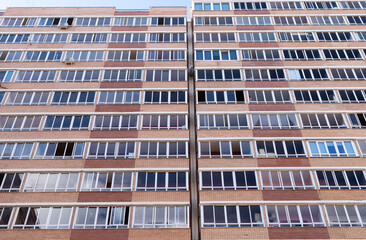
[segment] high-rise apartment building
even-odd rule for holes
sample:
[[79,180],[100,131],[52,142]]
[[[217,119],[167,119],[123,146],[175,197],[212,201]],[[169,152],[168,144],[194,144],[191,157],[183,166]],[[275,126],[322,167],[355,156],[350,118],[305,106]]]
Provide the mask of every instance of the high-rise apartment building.
[[191,18],[187,18],[186,7],[153,7],[148,10],[119,10],[112,8],[8,8],[0,15],[0,239],[147,239],[151,240],[200,239],[366,239],[366,2],[362,1],[233,1],[193,0]]

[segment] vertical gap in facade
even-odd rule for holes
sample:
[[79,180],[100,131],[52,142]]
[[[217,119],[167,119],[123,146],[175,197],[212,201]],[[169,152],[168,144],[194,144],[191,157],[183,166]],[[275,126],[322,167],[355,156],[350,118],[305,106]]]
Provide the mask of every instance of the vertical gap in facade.
[[191,228],[191,240],[200,240],[199,215],[199,207],[198,190],[197,167],[196,135],[196,121],[195,98],[195,85],[194,68],[194,64],[193,37],[193,31],[192,22],[188,21],[187,24],[187,50],[188,59],[187,63],[188,71],[188,103],[189,125],[189,158],[190,164],[189,168],[190,186],[191,212],[190,210]]

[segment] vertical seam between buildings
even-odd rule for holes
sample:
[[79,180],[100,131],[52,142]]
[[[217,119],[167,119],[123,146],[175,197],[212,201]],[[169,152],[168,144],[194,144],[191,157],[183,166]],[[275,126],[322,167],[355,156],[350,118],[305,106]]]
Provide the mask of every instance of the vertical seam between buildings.
[[193,26],[191,21],[187,21],[187,44],[188,52],[187,50],[188,58],[187,66],[188,70],[188,101],[189,123],[189,160],[190,168],[189,166],[190,184],[190,190],[191,212],[190,216],[191,220],[191,240],[199,240],[200,238],[199,210],[198,187],[197,162],[196,139],[197,139],[196,132],[196,122],[195,99],[195,80],[194,75],[193,40]]

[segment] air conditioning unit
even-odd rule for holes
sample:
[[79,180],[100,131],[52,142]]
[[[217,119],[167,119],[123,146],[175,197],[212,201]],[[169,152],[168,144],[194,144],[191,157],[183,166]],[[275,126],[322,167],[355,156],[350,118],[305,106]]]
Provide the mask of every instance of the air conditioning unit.
[[74,59],[72,58],[66,58],[63,63],[68,64],[66,65],[70,65],[74,63]]
[[66,23],[61,23],[63,24],[60,24],[59,28],[60,26],[60,29],[66,29],[70,26]]

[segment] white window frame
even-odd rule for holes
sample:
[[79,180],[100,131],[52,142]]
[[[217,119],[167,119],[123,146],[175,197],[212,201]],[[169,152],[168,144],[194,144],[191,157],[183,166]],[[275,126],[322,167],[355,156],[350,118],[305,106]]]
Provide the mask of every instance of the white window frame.
[[[342,141],[336,140],[338,141],[307,141],[308,148],[310,153],[310,157],[319,157],[317,158],[326,157],[359,157],[359,154],[354,142],[352,141]],[[345,144],[346,143],[350,143],[353,151],[355,153],[348,153],[348,150]],[[329,147],[327,146],[327,142],[328,143],[332,144],[331,148],[334,148],[335,152],[336,153],[330,153],[329,151]],[[311,144],[315,147],[316,147],[317,153],[312,152]],[[338,144],[340,144],[344,151],[342,154],[339,150]],[[325,153],[322,153],[322,150],[325,150]],[[314,143],[316,144],[314,146],[313,143]],[[321,146],[318,145],[321,144]],[[324,147],[323,149],[321,148]]]
[[[68,70],[64,69],[66,70],[61,70],[57,79],[57,82],[99,82],[102,70]],[[89,73],[90,73],[90,79],[86,79],[86,78]],[[95,78],[95,75],[97,75],[97,78]],[[62,79],[62,77],[65,77],[65,79]],[[67,76],[62,76],[64,74]],[[81,76],[77,76],[80,75],[81,73]],[[81,79],[78,78],[81,77]]]
[[[188,115],[178,114],[162,114],[158,115],[154,114],[156,115],[140,115],[142,116],[141,125],[141,130],[184,130],[188,129]],[[162,117],[166,117],[166,122],[167,126],[166,127],[162,127],[161,125]],[[152,117],[156,117],[157,119],[157,126],[152,127]],[[148,122],[149,122],[149,126],[148,127],[144,127],[144,123],[146,117],[149,117]],[[185,125],[181,126],[175,123],[179,123],[180,119],[179,120],[180,117],[184,119],[184,124]],[[174,122],[172,121],[172,117],[176,117],[178,121]],[[176,127],[172,126],[172,123],[176,124]]]
[[[138,130],[139,116],[140,115],[97,115],[94,117],[94,121],[93,125],[92,130]],[[127,127],[123,126],[124,121],[127,117],[128,119],[128,125]],[[114,127],[113,125],[117,123],[115,119],[118,119],[118,127]],[[100,126],[95,126],[98,124],[96,120],[101,120]],[[136,117],[136,122],[133,122],[133,118]],[[106,126],[107,124],[108,122],[108,126]]]
[[[135,174],[132,172],[84,172],[81,182],[80,187],[80,192],[103,192],[116,191],[131,192],[133,187],[134,177]],[[121,173],[121,178],[117,178],[121,180],[121,186],[117,188],[113,186],[115,186],[115,182],[117,177],[116,174],[120,175]],[[128,174],[130,175],[129,182],[129,186],[124,186],[124,183],[128,183]],[[104,183],[103,181],[104,175],[106,178]],[[104,184],[104,187],[99,186],[100,184]],[[107,186],[110,181],[110,187]],[[108,180],[111,178],[111,181]],[[127,182],[124,181],[127,180]],[[102,179],[101,177],[102,174]]]
[[[197,129],[249,129],[249,123],[248,114],[201,114],[197,115]],[[239,122],[239,116],[243,117],[244,115],[246,123],[246,126],[241,126]],[[223,120],[224,124],[224,126],[217,126],[217,117],[219,117]],[[238,123],[238,126],[232,125],[230,119],[231,117],[235,118],[237,123]],[[207,123],[205,127],[201,125],[201,121],[203,121]],[[213,123],[213,125],[209,124]],[[213,122],[211,122],[212,119]]]
[[[264,142],[264,149],[263,153],[259,152],[258,151],[258,144],[259,140],[255,142],[255,149],[257,158],[306,158],[307,156],[307,150],[305,149],[305,145],[303,141],[297,140],[276,141],[268,141],[264,140],[259,142]],[[295,142],[300,142],[302,146],[302,151],[303,149],[304,153],[297,153]],[[278,154],[277,151],[276,142],[277,142],[281,143],[284,153]],[[288,142],[290,142],[295,152],[294,154],[288,153],[288,150],[286,144]],[[266,142],[268,142],[272,145],[273,153],[268,153],[266,147]]]
[[[105,142],[99,141],[101,142],[93,142],[89,143],[86,156],[89,159],[112,159],[116,158],[123,159],[135,158],[137,149],[137,145],[136,142],[129,141],[128,143],[127,141],[121,142]],[[122,154],[123,155],[118,155],[119,153],[119,149],[121,144],[125,144]],[[131,153],[128,152],[128,148],[131,143],[133,144],[134,151]],[[97,155],[91,155],[92,145],[96,145],[94,144],[98,145],[95,148],[95,154]],[[101,144],[105,145],[103,152],[102,153],[100,148]],[[112,155],[108,155],[108,150],[110,150],[114,151]],[[109,145],[113,145],[114,143],[114,149],[109,149],[108,149]],[[99,152],[101,153],[103,154],[99,154]]]
[[[99,94],[97,102],[98,105],[119,104],[123,105],[128,104],[141,104],[141,91],[100,91]],[[106,96],[106,100],[102,102],[101,103],[102,94],[105,94],[103,93],[107,94]],[[110,94],[113,95],[113,101],[109,101],[109,98],[108,100]],[[120,97],[121,97],[122,102],[118,101],[117,96]],[[135,101],[134,99],[135,97],[138,98],[138,101]],[[127,98],[127,97],[131,99],[131,101],[128,99]],[[118,96],[121,95],[123,96]]]
[[[293,103],[292,94],[291,96],[290,91],[284,90],[270,91],[260,91],[256,90],[250,91],[251,90],[247,91],[249,101],[247,102],[250,104],[280,104]],[[258,101],[258,95],[259,91],[261,93],[263,92],[263,101]],[[251,101],[249,93],[252,92],[254,92],[256,99],[257,100],[252,100]],[[289,100],[284,100],[284,92],[288,92],[287,93],[289,97]],[[277,100],[276,98],[276,94],[274,93],[280,94],[281,100]],[[269,93],[272,100],[267,100],[268,94],[266,96],[266,92]]]
[[[303,128],[306,129],[334,129],[339,128],[337,129],[345,128],[349,128],[344,115],[340,113],[324,113],[326,114],[321,113],[313,114],[305,113],[301,113],[299,116]],[[343,124],[339,123],[337,118],[336,115],[340,115],[341,118],[343,122]],[[307,118],[308,124],[304,123],[303,117]],[[325,119],[325,125],[321,125],[321,121],[324,121]],[[324,119],[318,119],[320,115]],[[332,123],[329,119],[329,117],[332,117]],[[313,122],[315,119],[316,123],[317,124],[312,124],[315,122]],[[331,124],[335,122],[335,125]]]
[[[78,191],[80,173],[35,173],[31,172],[33,173],[28,173],[25,182],[23,190],[23,192],[74,192]],[[67,177],[66,188],[62,188],[60,187],[61,181],[62,176],[66,176],[67,174]],[[56,176],[56,182],[51,182],[51,175]],[[71,182],[72,178],[72,176],[76,177],[76,182],[74,183]],[[35,184],[33,186],[31,181],[32,175],[35,177],[33,184]],[[70,184],[75,186],[71,187],[69,186]],[[51,184],[53,186],[48,186]],[[43,184],[43,186],[39,185]]]
[[[266,171],[262,170],[261,172],[260,170],[261,182],[261,189],[265,191],[266,190],[315,190],[315,183],[313,177],[313,175],[311,171],[280,171],[270,170]],[[311,183],[311,185],[306,184],[304,174],[307,174]],[[268,180],[270,185],[265,185],[264,178],[264,174],[268,175]],[[285,175],[282,173],[287,173],[286,179],[288,177],[287,181],[290,180],[290,185],[285,185]],[[296,179],[296,177],[300,177],[300,179]],[[275,178],[272,177],[275,176]]]

